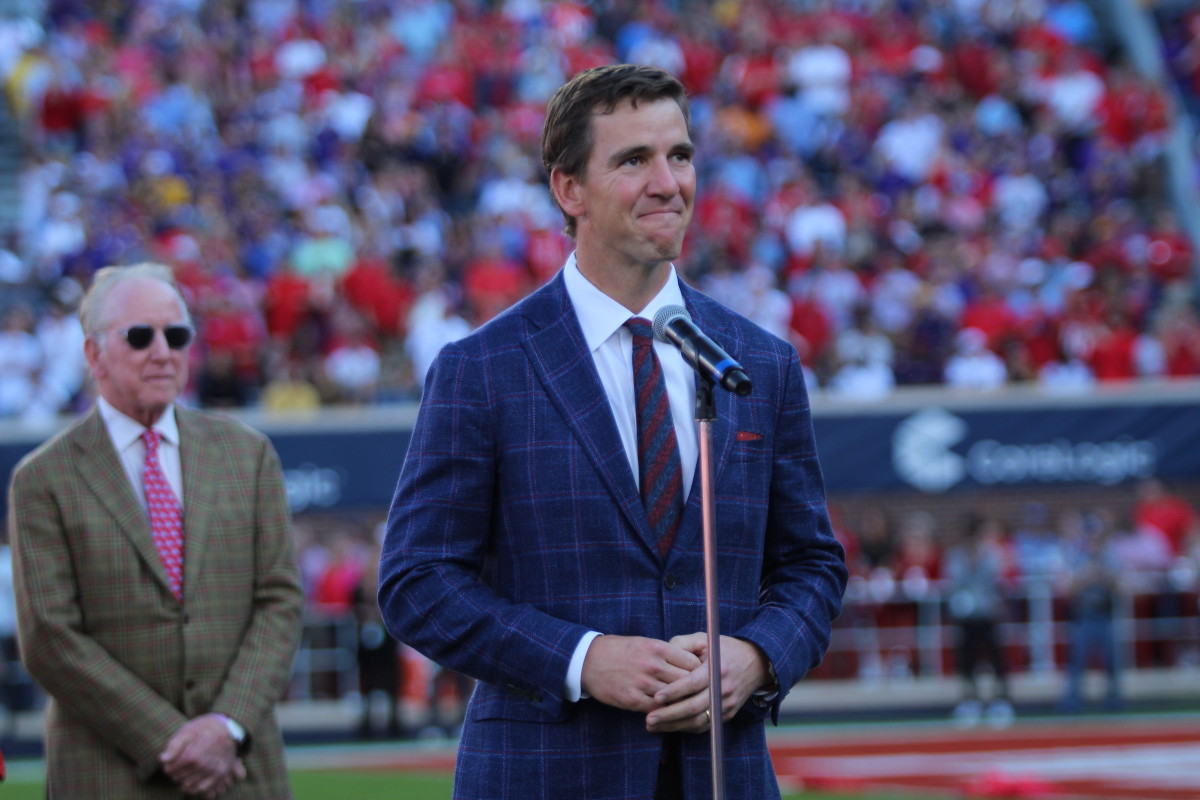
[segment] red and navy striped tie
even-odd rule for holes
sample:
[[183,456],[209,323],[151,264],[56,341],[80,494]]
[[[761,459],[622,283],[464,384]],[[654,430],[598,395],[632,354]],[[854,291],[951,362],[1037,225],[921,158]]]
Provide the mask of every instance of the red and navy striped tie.
[[658,553],[664,557],[669,552],[675,537],[683,507],[681,459],[666,388],[666,381],[653,347],[653,325],[645,318],[633,317],[624,324],[633,334],[633,368],[641,497],[645,506],[651,528],[658,538]]

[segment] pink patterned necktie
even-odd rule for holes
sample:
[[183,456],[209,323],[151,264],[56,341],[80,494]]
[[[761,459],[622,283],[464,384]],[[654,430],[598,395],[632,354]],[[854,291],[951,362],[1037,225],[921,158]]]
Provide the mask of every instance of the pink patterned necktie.
[[143,470],[143,482],[152,537],[167,574],[172,592],[177,599],[182,599],[183,577],[183,531],[181,506],[160,466],[158,451],[161,435],[153,429],[148,429],[141,435],[145,445],[145,454]]

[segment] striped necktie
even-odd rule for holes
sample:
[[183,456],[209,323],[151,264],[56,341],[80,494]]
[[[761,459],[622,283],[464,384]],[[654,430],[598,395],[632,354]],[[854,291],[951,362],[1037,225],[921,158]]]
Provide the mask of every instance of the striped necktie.
[[633,334],[633,368],[640,484],[640,493],[647,512],[650,525],[657,538],[658,555],[665,557],[674,541],[683,507],[683,496],[681,459],[667,393],[665,377],[658,359],[654,352],[652,323],[643,318],[633,317],[624,324]]
[[159,462],[158,451],[161,435],[153,429],[148,429],[141,435],[145,445],[143,481],[148,514],[153,540],[168,576],[171,591],[177,599],[182,599],[183,569],[183,533],[181,505],[169,484]]

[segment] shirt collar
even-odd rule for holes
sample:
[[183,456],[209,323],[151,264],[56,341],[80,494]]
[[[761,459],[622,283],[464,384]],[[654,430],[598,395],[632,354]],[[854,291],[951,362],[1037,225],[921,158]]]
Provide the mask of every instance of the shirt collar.
[[[98,411],[118,451],[122,452],[141,437],[146,429],[143,425],[119,411],[103,397],[97,397]],[[152,427],[157,431],[164,440],[178,448],[180,440],[174,406],[172,403]]]
[[594,351],[605,342],[633,316],[639,316],[651,321],[662,307],[670,305],[685,305],[673,264],[667,280],[658,294],[636,315],[591,283],[579,270],[574,253],[572,253],[564,267],[564,279],[567,292],[574,308],[589,350]]

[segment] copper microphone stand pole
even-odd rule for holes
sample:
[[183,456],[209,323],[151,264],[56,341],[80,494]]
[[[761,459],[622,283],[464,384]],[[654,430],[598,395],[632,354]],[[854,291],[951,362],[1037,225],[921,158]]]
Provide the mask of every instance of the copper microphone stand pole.
[[710,685],[709,713],[710,717],[710,746],[714,800],[725,800],[724,754],[723,735],[719,614],[719,589],[717,575],[716,542],[712,495],[712,423],[715,419],[715,407],[713,401],[713,381],[698,372],[696,383],[696,417],[699,424],[699,462],[702,498],[702,516],[708,655],[708,666]]

